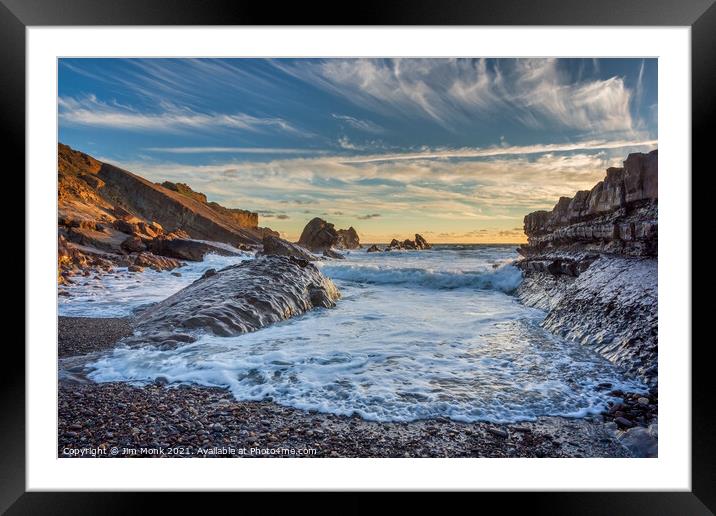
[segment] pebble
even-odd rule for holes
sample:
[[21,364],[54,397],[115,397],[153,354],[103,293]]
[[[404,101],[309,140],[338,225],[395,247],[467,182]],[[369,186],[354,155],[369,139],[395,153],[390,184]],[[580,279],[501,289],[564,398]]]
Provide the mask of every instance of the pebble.
[[616,423],[624,427],[631,427],[633,426],[633,422],[628,419],[624,417],[616,417],[615,420]]
[[640,405],[644,406],[649,405],[649,399],[644,397],[639,397],[637,401]]
[[[590,457],[628,457],[628,451],[603,429],[601,422],[555,418],[541,418],[534,422],[498,426],[486,423],[462,423],[446,419],[419,421],[408,423],[382,423],[366,421],[357,417],[343,417],[303,411],[264,402],[237,402],[225,389],[190,386],[170,390],[152,385],[141,387],[120,383],[65,384],[61,382],[59,390],[59,430],[58,455],[67,446],[112,446],[212,447],[233,446],[237,448],[285,446],[289,448],[315,447],[317,457],[572,457],[577,453]],[[559,440],[566,437],[579,447],[561,446]],[[494,439],[484,438],[486,433],[494,435]],[[78,426],[81,432],[69,430]]]
[[508,433],[508,432],[502,429],[489,427],[487,429],[488,432],[492,433],[492,434],[503,438],[507,438],[509,434]]

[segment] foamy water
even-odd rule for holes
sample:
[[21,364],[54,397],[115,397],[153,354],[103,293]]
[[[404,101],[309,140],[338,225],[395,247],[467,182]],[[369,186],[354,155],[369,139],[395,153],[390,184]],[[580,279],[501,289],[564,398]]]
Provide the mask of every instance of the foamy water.
[[[284,405],[382,421],[404,421],[441,416],[463,421],[521,421],[549,415],[577,417],[602,411],[610,397],[605,393],[612,389],[643,391],[643,385],[625,378],[610,363],[586,347],[552,336],[538,326],[545,313],[522,305],[510,294],[520,283],[521,272],[508,263],[517,256],[511,246],[443,246],[423,251],[380,253],[351,252],[345,261],[326,261],[318,265],[341,289],[343,297],[335,309],[319,309],[250,334],[227,338],[208,336],[178,349],[162,351],[152,348],[116,350],[87,365],[88,377],[95,381],[151,382],[161,377],[176,385],[184,383],[226,387],[240,400],[271,400]],[[106,302],[97,298],[83,305],[94,310]],[[152,283],[141,282],[145,291],[152,290]],[[78,301],[73,306],[78,313],[82,304]]]
[[[115,269],[112,273],[100,276],[99,278],[78,276],[72,278],[73,284],[60,287],[60,291],[70,295],[58,296],[58,314],[63,316],[104,317],[122,317],[131,315],[137,309],[145,305],[163,300],[198,279],[209,268],[219,269],[253,257],[252,255],[230,256],[222,256],[210,254],[201,262],[187,262],[186,266],[169,271],[158,272],[147,268],[143,273],[128,272],[126,267]],[[174,272],[181,275],[177,277]]]

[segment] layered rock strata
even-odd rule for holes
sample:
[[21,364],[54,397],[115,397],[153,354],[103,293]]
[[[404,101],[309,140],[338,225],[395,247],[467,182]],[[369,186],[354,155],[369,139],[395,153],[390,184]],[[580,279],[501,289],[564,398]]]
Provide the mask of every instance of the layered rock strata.
[[71,275],[105,271],[115,266],[128,266],[130,271],[137,271],[148,265],[154,268],[172,268],[182,260],[201,260],[206,253],[230,254],[224,243],[245,250],[257,248],[265,235],[278,235],[270,229],[258,227],[258,214],[244,210],[228,208],[207,200],[206,196],[184,184],[167,182],[156,184],[130,172],[100,161],[60,143],[58,147],[58,232],[60,252],[58,256],[58,282],[69,283]]
[[529,241],[518,250],[523,257],[516,265],[524,271],[524,279],[517,292],[522,302],[548,311],[542,325],[550,331],[594,348],[605,357],[651,385],[657,384],[658,316],[657,275],[658,237],[658,152],[630,154],[621,168],[609,168],[605,179],[589,191],[580,191],[572,198],[562,197],[552,211],[537,211],[524,218],[524,229]]

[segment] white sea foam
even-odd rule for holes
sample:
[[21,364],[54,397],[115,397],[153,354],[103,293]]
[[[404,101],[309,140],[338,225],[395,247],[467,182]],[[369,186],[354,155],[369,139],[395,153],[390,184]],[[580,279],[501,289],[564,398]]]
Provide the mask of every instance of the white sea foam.
[[[463,421],[520,421],[548,415],[579,417],[602,410],[610,398],[600,384],[633,391],[643,390],[642,384],[624,378],[617,369],[591,350],[548,334],[538,325],[545,313],[524,306],[495,286],[489,287],[486,279],[512,274],[504,264],[515,257],[513,249],[474,247],[463,249],[450,248],[410,253],[379,253],[351,252],[345,261],[323,262],[323,271],[334,279],[344,295],[336,308],[316,310],[253,333],[227,338],[203,336],[196,342],[170,351],[153,348],[117,349],[87,365],[88,376],[95,381],[151,382],[162,376],[174,385],[185,383],[226,387],[240,400],[272,400],[283,405],[338,414],[357,414],[369,420],[404,421],[441,416]],[[457,284],[450,276],[484,279]],[[408,281],[392,281],[406,271],[411,271]]]
[[493,270],[485,271],[445,271],[416,268],[384,268],[378,265],[336,265],[330,264],[323,267],[324,273],[334,279],[361,283],[382,284],[408,284],[428,288],[446,289],[463,288],[494,289],[506,292],[513,292],[518,286],[522,279],[522,271],[511,265],[503,265]]
[[[129,273],[126,267],[116,269],[97,278],[78,276],[72,277],[74,284],[59,287],[65,295],[58,296],[58,314],[63,316],[102,317],[122,317],[130,315],[141,306],[160,301],[178,291],[197,279],[209,268],[219,269],[246,259],[250,259],[253,255],[231,256],[208,254],[202,262],[187,262],[186,266],[170,271],[159,272],[149,269],[142,273]],[[176,276],[171,272],[178,272],[182,276]]]

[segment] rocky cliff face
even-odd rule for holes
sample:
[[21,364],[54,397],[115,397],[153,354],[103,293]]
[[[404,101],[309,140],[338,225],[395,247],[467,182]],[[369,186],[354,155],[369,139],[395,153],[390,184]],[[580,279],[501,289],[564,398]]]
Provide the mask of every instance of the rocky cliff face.
[[605,179],[590,190],[578,192],[573,198],[561,197],[553,210],[533,212],[524,218],[524,229],[529,241],[518,250],[523,257],[516,265],[523,270],[525,278],[518,290],[518,296],[526,304],[548,310],[543,325],[553,332],[586,345],[590,345],[607,358],[652,385],[657,383],[658,318],[657,313],[658,197],[658,152],[629,154],[622,167],[608,169]]
[[159,259],[157,255],[189,260],[206,252],[218,252],[209,242],[195,243],[191,239],[228,243],[235,247],[258,246],[266,234],[277,234],[269,229],[258,227],[258,214],[244,210],[230,209],[208,201],[205,195],[194,191],[187,185],[166,182],[161,186],[125,170],[99,161],[60,143],[58,147],[58,234],[63,238],[58,266],[60,283],[70,282],[70,276],[80,273],[101,272],[107,270],[107,263],[139,269],[146,266],[157,268],[170,268],[178,266],[180,261]]
[[204,194],[192,190],[188,185],[168,182],[156,184],[130,172],[96,160],[61,143],[58,148],[59,208],[60,220],[89,220],[112,223],[116,219],[131,216],[146,223],[157,222],[168,232],[182,231],[192,238],[220,241],[234,245],[241,244],[260,244],[265,232],[263,228],[258,228],[258,215],[250,211],[226,208],[216,203],[208,202]]
[[174,191],[205,204],[218,213],[228,218],[240,227],[247,228],[258,228],[258,214],[247,210],[232,208],[227,208],[215,202],[208,201],[206,195],[200,192],[197,192],[187,185],[183,183],[174,183],[165,181],[160,185],[170,190]]
[[526,257],[536,256],[567,251],[609,253],[633,256],[657,256],[658,204],[658,155],[656,150],[647,154],[637,153],[629,155],[621,168],[608,168],[606,177],[590,190],[577,192],[573,198],[561,197],[552,211],[538,211],[525,216],[524,229],[529,241],[519,251]]

